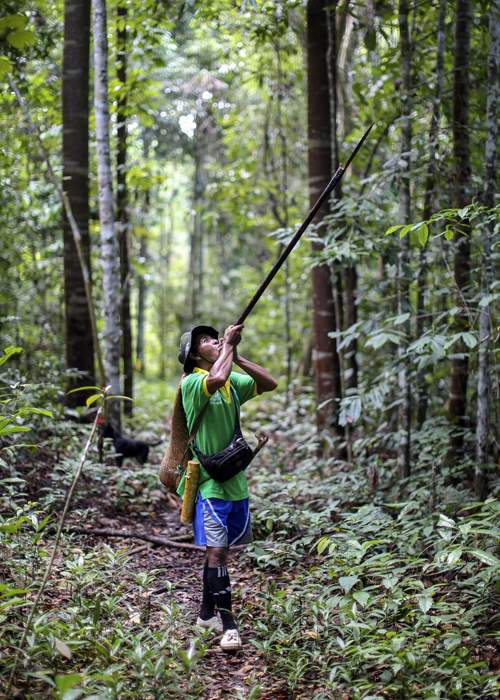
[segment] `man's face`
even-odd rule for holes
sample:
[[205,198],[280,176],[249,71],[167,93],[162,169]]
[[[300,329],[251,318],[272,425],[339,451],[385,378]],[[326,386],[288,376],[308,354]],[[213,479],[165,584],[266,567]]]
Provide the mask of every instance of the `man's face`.
[[219,356],[221,347],[219,340],[205,334],[200,334],[195,341],[195,348],[194,354],[201,356],[205,360],[211,363],[215,362]]

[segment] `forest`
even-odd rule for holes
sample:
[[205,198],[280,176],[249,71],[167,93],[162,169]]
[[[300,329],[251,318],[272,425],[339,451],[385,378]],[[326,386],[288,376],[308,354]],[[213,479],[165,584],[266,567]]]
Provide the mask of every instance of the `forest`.
[[[497,169],[499,107],[500,0],[2,0],[0,21],[0,698],[275,700],[493,700],[500,695],[499,396],[500,208]],[[176,413],[183,370],[178,356],[181,335],[201,324],[216,328],[230,359],[219,394],[236,371],[261,394],[259,367],[266,370],[266,393],[241,408],[241,428],[251,448],[260,434],[269,439],[247,470],[253,541],[229,549],[233,613],[242,643],[229,654],[211,628],[194,623],[209,564],[175,493],[159,481],[160,464],[176,441]],[[229,332],[286,248],[335,172],[342,176],[245,320],[238,346]],[[199,358],[204,389],[215,370]],[[349,167],[347,161],[369,127],[373,126]]]

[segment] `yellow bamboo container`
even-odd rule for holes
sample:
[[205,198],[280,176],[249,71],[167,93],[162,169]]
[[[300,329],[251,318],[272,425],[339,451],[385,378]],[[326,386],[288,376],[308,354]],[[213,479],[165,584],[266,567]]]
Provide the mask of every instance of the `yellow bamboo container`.
[[198,488],[200,469],[200,463],[196,460],[190,460],[187,465],[186,472],[185,487],[183,497],[180,521],[184,524],[191,524],[193,517],[194,509]]

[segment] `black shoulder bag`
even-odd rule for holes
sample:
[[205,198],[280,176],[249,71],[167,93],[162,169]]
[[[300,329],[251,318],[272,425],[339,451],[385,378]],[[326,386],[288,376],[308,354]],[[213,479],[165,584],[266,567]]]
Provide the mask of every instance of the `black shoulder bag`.
[[260,440],[256,449],[253,451],[246,441],[242,434],[240,426],[239,409],[239,401],[236,393],[231,385],[231,392],[235,401],[236,415],[236,420],[234,434],[228,446],[223,450],[211,455],[207,455],[201,452],[196,446],[193,439],[191,443],[191,447],[203,467],[212,479],[219,482],[224,482],[232,478],[241,471],[245,470],[263,445]]

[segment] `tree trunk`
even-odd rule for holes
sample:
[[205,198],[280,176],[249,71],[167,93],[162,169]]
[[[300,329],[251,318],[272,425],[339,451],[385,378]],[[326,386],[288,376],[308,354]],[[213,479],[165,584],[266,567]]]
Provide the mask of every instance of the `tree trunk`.
[[[397,258],[397,297],[398,315],[408,314],[408,319],[400,327],[404,333],[398,345],[399,368],[398,373],[399,402],[398,415],[398,438],[397,455],[398,469],[400,478],[407,478],[410,472],[411,424],[411,405],[408,361],[405,356],[410,336],[410,321],[409,317],[410,307],[409,289],[410,267],[409,263],[410,253],[410,237],[408,235],[401,240]],[[402,114],[401,119],[401,169],[399,185],[400,191],[400,221],[408,224],[411,220],[411,137],[411,48],[408,23],[409,5],[408,0],[400,0],[398,17],[400,34],[400,60],[402,80],[401,91]]]
[[[446,0],[440,0],[438,15],[436,67],[436,78],[432,112],[429,130],[429,161],[427,169],[423,213],[423,219],[429,219],[438,206],[439,199],[436,191],[437,163],[436,158],[438,147],[437,143],[439,130],[440,113],[444,76]],[[421,338],[425,329],[425,312],[427,288],[427,245],[420,250],[419,270],[417,280],[417,307],[416,336]],[[428,389],[425,380],[425,371],[419,371],[417,378],[417,429],[421,428],[426,418],[428,399]]]
[[[486,138],[485,149],[485,180],[483,202],[490,209],[495,206],[496,177],[496,148],[498,129],[499,60],[500,42],[500,0],[491,0],[489,15],[489,41],[487,79]],[[489,356],[489,346],[491,331],[490,306],[487,304],[480,307],[479,324],[479,347],[477,389],[476,463],[474,481],[475,493],[478,498],[483,499],[487,496],[487,467],[489,460],[490,399]],[[484,227],[481,296],[482,300],[490,292],[493,279],[491,248],[494,231],[494,222],[488,216]]]
[[[117,101],[117,133],[116,182],[117,186],[116,203],[117,222],[120,253],[121,307],[122,356],[123,368],[123,394],[133,398],[133,375],[131,321],[130,304],[131,272],[129,260],[129,218],[127,176],[127,90],[126,80],[127,76],[127,8],[122,3],[117,6],[117,78],[120,88]],[[131,415],[133,410],[133,403],[125,400],[123,408],[126,414]]]
[[[471,179],[469,135],[469,92],[470,28],[472,24],[472,11],[471,0],[457,0],[456,11],[456,20],[453,99],[453,153],[455,174],[454,189],[454,207],[461,208],[469,203]],[[451,465],[457,462],[463,452],[464,434],[467,423],[468,351],[463,342],[457,343],[455,353],[452,359],[448,407],[452,430],[450,434],[447,462]],[[455,243],[454,276],[457,289],[457,305],[460,310],[455,317],[453,332],[458,333],[467,331],[469,326],[467,315],[467,295],[470,282],[470,227],[468,222],[461,221],[460,231],[456,230]]]
[[[120,343],[121,339],[120,324],[120,264],[118,240],[116,235],[113,206],[113,195],[109,133],[108,76],[107,59],[108,55],[106,5],[105,0],[93,0],[94,38],[94,94],[96,129],[96,139],[101,255],[103,270],[104,333],[105,355],[104,361],[107,380],[111,387],[111,393],[120,395]],[[115,426],[120,427],[120,401],[108,401],[109,419]]]
[[[90,272],[90,242],[88,229],[89,211],[88,195],[89,191],[88,177],[89,155],[89,52],[90,28],[90,0],[65,0],[62,98],[63,120],[63,188],[66,193],[81,235],[81,246],[87,268]],[[91,321],[82,270],[70,224],[63,207],[64,274],[65,319],[66,333],[66,368],[76,368],[85,373],[84,377],[72,382],[68,389],[95,383],[94,356],[94,347]],[[65,396],[65,403],[70,406],[81,405],[86,395],[80,392]]]
[[[140,274],[138,278],[137,322],[136,357],[137,369],[144,377],[146,372],[145,359],[145,322],[146,304],[147,288],[145,274]],[[148,259],[147,238],[143,235],[140,240],[139,257],[143,265],[147,264]],[[149,202],[146,206],[149,208]]]
[[[307,6],[308,138],[309,193],[312,206],[331,175],[331,130],[327,60],[328,54],[328,37],[326,12],[329,6],[328,0],[309,0]],[[317,409],[316,414],[318,430],[328,429],[338,433],[337,416],[338,402],[341,397],[340,384],[340,370],[335,341],[327,335],[336,330],[336,323],[330,267],[324,263],[314,266],[312,273],[313,301],[313,323],[314,341],[313,360]],[[324,205],[317,218],[318,224],[318,235],[321,235],[321,220],[328,212],[328,205]],[[323,242],[314,242],[313,251],[318,254],[323,248]]]
[[174,191],[170,198],[169,205],[169,211],[168,222],[163,223],[160,235],[160,274],[159,325],[160,357],[159,378],[165,381],[166,377],[167,337],[167,322],[168,302],[167,298],[171,256],[172,252],[172,244],[174,233],[174,204],[176,192]]
[[190,239],[190,262],[189,291],[191,323],[195,324],[203,321],[203,283],[204,261],[204,224],[203,220],[204,196],[206,185],[205,160],[209,142],[209,114],[203,111],[198,115],[195,136],[194,176],[193,189],[193,215]]

